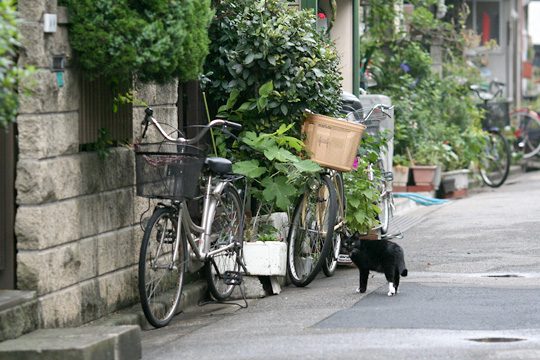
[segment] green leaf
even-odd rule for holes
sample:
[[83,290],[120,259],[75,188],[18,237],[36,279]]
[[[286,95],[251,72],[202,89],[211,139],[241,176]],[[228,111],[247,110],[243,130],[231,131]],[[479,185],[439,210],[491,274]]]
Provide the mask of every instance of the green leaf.
[[316,163],[311,160],[302,160],[297,162],[293,163],[293,166],[301,172],[308,173],[316,173],[320,171],[321,171],[321,167]]
[[283,148],[280,148],[276,146],[272,146],[264,151],[264,155],[270,160],[276,160],[280,162],[297,162],[298,158],[293,154],[289,151]]
[[237,100],[238,97],[240,93],[241,92],[237,89],[233,89],[230,94],[226,104],[226,110],[228,110],[232,109]]
[[283,210],[287,210],[291,203],[291,199],[296,193],[295,189],[292,185],[287,183],[287,177],[283,176],[279,176],[274,178],[265,178],[261,183],[264,188],[263,192],[263,196],[266,201],[270,202],[274,202],[279,209]]
[[273,82],[274,81],[268,81],[259,88],[259,95],[263,97],[268,97],[273,90],[274,89]]
[[266,97],[260,97],[257,101],[257,108],[259,112],[263,112],[265,110],[268,103],[268,98]]
[[247,55],[244,61],[244,64],[247,65],[251,63],[252,63],[255,58],[253,53],[251,53]]
[[239,174],[244,175],[250,178],[256,178],[266,173],[266,169],[260,166],[258,160],[249,160],[247,161],[243,161],[233,164],[233,168],[234,172]]

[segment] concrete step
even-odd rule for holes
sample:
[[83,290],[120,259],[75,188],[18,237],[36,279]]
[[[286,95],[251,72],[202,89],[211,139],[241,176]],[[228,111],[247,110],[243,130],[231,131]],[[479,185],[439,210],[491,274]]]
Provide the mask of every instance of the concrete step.
[[27,360],[31,359],[50,360],[77,360],[81,359],[90,360],[123,360],[140,359],[142,355],[140,331],[139,326],[109,326],[51,329],[43,329],[0,343],[0,360]]
[[5,290],[0,290],[0,341],[16,338],[26,333],[36,330],[39,326],[38,319],[38,304],[35,292],[31,291]]

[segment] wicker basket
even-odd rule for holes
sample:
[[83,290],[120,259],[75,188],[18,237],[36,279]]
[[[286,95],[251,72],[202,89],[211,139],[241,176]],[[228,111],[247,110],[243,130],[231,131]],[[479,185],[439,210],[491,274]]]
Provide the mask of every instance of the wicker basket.
[[303,125],[303,131],[306,136],[306,148],[312,160],[323,166],[340,171],[351,171],[361,138],[366,126],[341,120],[326,116],[315,114],[309,114],[306,119]]
[[186,198],[190,199],[196,196],[198,192],[198,182],[205,159],[205,155],[203,151],[197,147],[167,142],[158,143],[138,144],[135,147],[136,171],[136,187],[137,195],[150,198],[171,199],[181,200]]

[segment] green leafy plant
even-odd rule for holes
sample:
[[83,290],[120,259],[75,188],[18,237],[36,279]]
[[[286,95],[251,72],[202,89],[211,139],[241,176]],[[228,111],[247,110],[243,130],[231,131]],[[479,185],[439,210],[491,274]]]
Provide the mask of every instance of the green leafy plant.
[[208,51],[208,35],[207,30],[212,17],[209,0],[62,0],[69,10],[70,22],[69,34],[71,45],[78,56],[77,59],[87,76],[94,77],[101,76],[115,83],[135,76],[145,82],[153,81],[164,82],[177,78],[181,81],[196,79],[202,69],[202,64]]
[[272,204],[267,211],[278,209],[287,211],[301,191],[306,179],[321,170],[317,164],[305,158],[300,130],[306,108],[322,114],[336,115],[340,107],[341,77],[339,70],[339,60],[334,46],[328,38],[316,30],[314,13],[290,10],[285,2],[278,0],[223,0],[216,10],[216,17],[209,30],[211,42],[210,52],[205,65],[207,80],[205,87],[219,116],[241,123],[245,131],[240,137],[240,142],[231,142],[217,137],[215,142],[219,152],[235,160],[234,170],[252,179],[254,196],[259,202]]
[[[205,68],[211,81],[207,87],[210,97],[216,105],[229,104],[225,114],[239,121],[249,130],[274,132],[284,121],[300,123],[303,119],[303,111],[307,108],[315,112],[330,115],[337,115],[340,107],[341,78],[339,67],[339,59],[334,46],[330,39],[317,31],[315,26],[316,20],[311,12],[290,10],[285,2],[278,0],[225,0],[216,8],[216,20],[212,23],[209,33],[211,41],[210,54],[207,58]],[[295,131],[299,134],[299,126]]]
[[[366,37],[362,44],[362,52],[365,57],[370,56],[370,71],[377,85],[370,91],[388,95],[395,106],[395,123],[394,152],[396,161],[408,159],[418,164],[441,164],[446,171],[458,166],[467,168],[469,162],[480,156],[481,149],[478,145],[481,141],[480,113],[469,89],[467,81],[476,81],[478,75],[466,64],[462,54],[467,41],[460,27],[448,22],[441,21],[435,17],[431,7],[435,4],[433,0],[415,0],[410,2],[414,5],[414,10],[407,20],[409,27],[408,32],[398,28],[381,26],[381,19],[394,18],[396,1],[380,0],[372,0],[370,4],[371,13]],[[433,72],[430,48],[433,44],[443,42],[443,69],[442,76]],[[464,17],[458,12],[456,23],[463,25]]]
[[33,71],[32,67],[24,68],[18,67],[16,63],[17,51],[20,45],[20,35],[17,28],[16,7],[16,1],[10,0],[0,1],[0,127],[5,127],[10,123],[15,121],[19,104],[18,99],[18,88],[21,80]]
[[246,146],[241,146],[237,156],[242,156],[233,166],[235,172],[246,176],[254,182],[253,191],[253,196],[262,202],[274,204],[279,210],[287,210],[294,200],[308,177],[321,170],[319,165],[310,160],[302,159],[296,155],[303,149],[303,144],[299,139],[285,134],[295,125],[291,124],[287,125],[282,124],[274,133],[257,133],[250,131],[243,133],[241,140]]
[[381,193],[376,185],[382,179],[382,175],[378,167],[374,167],[374,179],[368,178],[368,166],[376,162],[387,138],[384,136],[373,136],[365,135],[359,150],[358,165],[356,170],[344,174],[345,196],[347,200],[346,223],[349,230],[362,234],[366,234],[374,227],[378,224],[378,217],[380,210],[377,204]]

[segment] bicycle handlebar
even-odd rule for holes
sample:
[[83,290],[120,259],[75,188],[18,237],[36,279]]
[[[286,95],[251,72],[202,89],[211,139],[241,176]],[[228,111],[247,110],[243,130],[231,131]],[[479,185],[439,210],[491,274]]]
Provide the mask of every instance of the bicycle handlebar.
[[194,137],[190,139],[182,138],[183,137],[173,138],[168,135],[160,125],[158,121],[153,117],[153,109],[149,107],[145,109],[145,117],[141,125],[144,125],[144,129],[142,134],[142,138],[144,138],[149,124],[152,123],[158,130],[164,138],[170,141],[185,144],[194,144],[198,142],[206,133],[211,128],[220,126],[224,127],[230,127],[239,130],[243,128],[241,124],[225,120],[219,119],[212,120],[209,124],[205,125],[200,133]]
[[387,111],[391,110],[395,107],[393,105],[391,106],[383,104],[378,104],[374,105],[365,117],[364,120],[367,120],[373,114],[375,110],[380,109],[382,113],[388,117],[392,117],[391,116]]
[[474,91],[480,99],[487,102],[501,95],[504,87],[505,83],[496,80],[492,80],[489,85],[487,90],[483,88],[477,84],[470,85],[470,89]]

